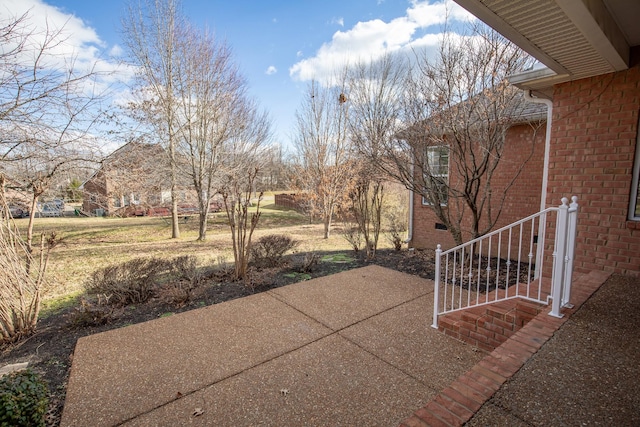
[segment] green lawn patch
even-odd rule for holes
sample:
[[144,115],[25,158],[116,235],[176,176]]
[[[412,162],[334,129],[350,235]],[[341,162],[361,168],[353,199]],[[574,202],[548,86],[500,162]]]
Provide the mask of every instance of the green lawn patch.
[[341,263],[350,263],[354,261],[355,261],[355,259],[347,254],[345,253],[338,253],[334,254],[324,255],[321,259],[322,262]]

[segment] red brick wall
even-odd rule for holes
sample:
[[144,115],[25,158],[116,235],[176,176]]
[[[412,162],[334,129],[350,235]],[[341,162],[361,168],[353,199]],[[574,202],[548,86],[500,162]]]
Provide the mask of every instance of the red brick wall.
[[629,70],[557,85],[554,89],[550,168],[547,201],[548,205],[556,205],[560,197],[575,195],[579,197],[580,210],[578,220],[577,252],[575,261],[576,271],[587,272],[593,269],[626,274],[640,275],[640,223],[627,221],[633,166],[638,128],[638,112],[640,108],[640,68],[636,66]]
[[105,176],[102,171],[98,171],[95,175],[91,177],[88,181],[83,184],[83,206],[82,208],[84,212],[94,214],[95,210],[100,208],[104,209],[108,209],[108,201],[106,196],[107,192],[107,184]]
[[[506,136],[504,153],[492,181],[494,200],[503,194],[505,188],[515,174],[516,169],[522,165],[531,152],[533,142],[534,154],[526,164],[523,171],[510,189],[499,220],[494,229],[502,227],[539,211],[544,155],[545,127],[544,122],[535,133],[530,125],[520,125],[510,128]],[[437,244],[441,244],[443,249],[454,247],[454,242],[448,230],[435,230],[435,224],[439,222],[430,207],[422,204],[421,196],[414,195],[413,238],[410,245],[418,249],[429,248],[434,249]],[[467,230],[463,240],[468,240],[470,235],[471,221],[466,221],[463,225],[463,230]],[[449,179],[454,180],[455,176],[451,174]],[[493,209],[497,208],[497,202],[494,202]],[[451,173],[454,168],[450,167]]]

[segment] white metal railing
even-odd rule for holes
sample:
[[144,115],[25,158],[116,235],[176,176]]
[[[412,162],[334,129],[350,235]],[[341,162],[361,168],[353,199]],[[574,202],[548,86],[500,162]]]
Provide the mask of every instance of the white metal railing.
[[[438,328],[438,315],[513,298],[521,298],[545,304],[552,300],[551,316],[561,317],[560,308],[569,306],[575,247],[578,204],[574,195],[570,204],[568,198],[562,198],[561,206],[549,208],[507,226],[445,251],[438,244],[435,256],[435,278],[433,320],[432,327]],[[547,236],[547,228],[551,223],[555,214],[555,236]]]

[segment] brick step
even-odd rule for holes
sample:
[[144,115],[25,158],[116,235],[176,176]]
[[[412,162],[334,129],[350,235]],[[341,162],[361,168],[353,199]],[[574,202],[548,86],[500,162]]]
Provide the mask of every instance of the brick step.
[[524,300],[512,299],[497,302],[489,305],[474,307],[442,316],[439,320],[439,330],[456,339],[463,341],[487,351],[492,351],[514,334],[547,306]]

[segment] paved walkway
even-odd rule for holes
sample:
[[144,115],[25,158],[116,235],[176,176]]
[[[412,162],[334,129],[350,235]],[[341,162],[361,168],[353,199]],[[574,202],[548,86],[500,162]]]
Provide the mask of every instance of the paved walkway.
[[371,266],[272,290],[264,293],[144,323],[81,338],[76,346],[61,426],[158,426],[203,425],[228,426],[265,425],[284,426],[307,425],[355,426],[396,425],[485,356],[468,345],[455,341],[430,328],[434,282],[376,266]]
[[492,425],[516,427],[539,426],[640,426],[640,278],[614,276],[607,281],[553,336],[476,414],[467,425],[471,427]]
[[507,426],[511,427],[595,425],[610,426],[640,426],[640,283],[640,278],[616,276],[610,278],[606,273],[594,271],[586,275],[574,275],[571,300],[576,307],[563,309],[564,318],[553,318],[543,311],[499,347],[485,357],[470,370],[462,375],[402,423],[402,427],[447,426]]

